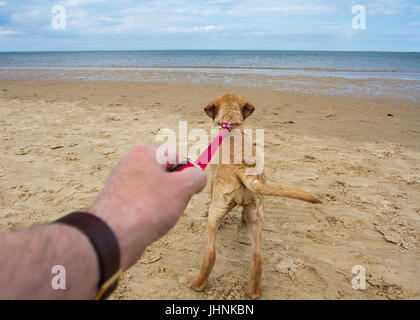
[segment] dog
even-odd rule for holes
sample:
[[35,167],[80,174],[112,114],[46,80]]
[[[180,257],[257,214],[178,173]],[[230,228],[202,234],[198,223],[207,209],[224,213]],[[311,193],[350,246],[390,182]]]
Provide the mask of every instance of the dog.
[[[242,163],[238,164],[223,164],[220,156],[219,163],[212,166],[211,203],[208,216],[207,235],[207,249],[198,275],[189,283],[189,287],[197,291],[201,291],[205,289],[216,258],[215,243],[216,230],[224,217],[234,206],[243,206],[242,218],[246,223],[251,236],[252,254],[250,266],[250,284],[245,293],[252,299],[258,298],[261,293],[262,259],[261,250],[261,236],[263,228],[263,196],[270,196],[285,197],[315,203],[321,203],[314,195],[298,189],[280,186],[267,185],[263,168],[259,169],[251,175],[247,173],[247,169],[252,168],[256,169],[256,165],[245,160],[242,153]],[[230,138],[230,153],[231,160],[235,149],[233,135],[238,134],[244,136],[244,121],[254,112],[255,107],[242,97],[229,94],[214,98],[204,109],[205,113],[213,120],[213,125],[219,127],[223,122],[233,124],[235,130],[230,133],[231,137],[227,136],[224,143],[228,143]],[[252,148],[255,154],[255,147]]]

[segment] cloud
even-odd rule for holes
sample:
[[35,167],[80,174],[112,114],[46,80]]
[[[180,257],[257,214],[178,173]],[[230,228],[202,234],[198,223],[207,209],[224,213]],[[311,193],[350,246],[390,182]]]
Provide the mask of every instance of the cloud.
[[224,30],[224,26],[221,26],[210,25],[206,26],[202,26],[184,27],[169,27],[155,30],[151,33],[201,33],[212,32],[216,32]]
[[107,16],[103,16],[98,18],[100,19],[98,20],[112,23],[118,23],[122,22],[122,19],[118,18],[112,18]]
[[335,6],[327,6],[307,4],[308,5],[279,5],[271,7],[256,6],[254,7],[240,7],[229,10],[227,12],[228,15],[239,16],[271,16],[275,15],[277,16],[281,15],[285,16],[298,15],[308,14],[312,15],[317,14],[324,14],[331,13],[335,12]]
[[366,4],[361,3],[366,7],[367,15],[380,15],[378,14],[387,15],[393,15],[408,11],[412,7],[413,7],[415,2],[408,0],[375,0],[373,1],[366,1]]
[[49,11],[47,16],[42,10],[38,9],[33,9],[31,10],[27,10],[14,13],[11,14],[10,17],[11,22],[15,24],[20,26],[25,25],[31,25],[36,24],[41,20],[47,18],[49,15]]
[[21,34],[21,32],[16,31],[8,29],[6,29],[2,27],[0,27],[0,36],[11,35]]
[[105,2],[105,0],[67,0],[62,4],[66,7],[67,6],[80,6],[93,4],[103,2]]
[[420,26],[420,21],[415,21],[417,22],[411,22],[407,24],[408,26],[412,27],[416,26]]
[[0,6],[6,6],[7,4],[7,2],[1,1],[0,2]]
[[314,23],[316,27],[307,25],[296,28],[292,30],[288,29],[284,30],[281,29],[277,30],[257,30],[245,32],[247,36],[264,37],[284,36],[293,35],[302,35],[300,36],[309,35],[313,35],[322,36],[329,35],[341,37],[342,36],[348,36],[352,31],[351,25],[348,25],[336,23],[329,23],[325,22],[321,23]]

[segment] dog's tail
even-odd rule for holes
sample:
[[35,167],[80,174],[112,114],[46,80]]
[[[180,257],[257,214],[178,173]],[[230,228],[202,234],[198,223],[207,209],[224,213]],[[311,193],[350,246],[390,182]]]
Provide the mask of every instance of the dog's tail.
[[267,185],[254,176],[251,179],[251,176],[245,176],[240,178],[243,184],[251,191],[258,194],[268,196],[273,196],[290,198],[309,202],[314,203],[320,203],[322,202],[312,194],[302,190],[296,188],[292,188],[288,187]]

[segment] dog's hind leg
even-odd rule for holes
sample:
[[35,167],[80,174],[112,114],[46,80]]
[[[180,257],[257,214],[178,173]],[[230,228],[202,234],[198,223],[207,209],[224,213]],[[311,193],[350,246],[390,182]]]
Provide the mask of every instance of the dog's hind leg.
[[250,282],[249,287],[246,293],[250,298],[255,299],[259,297],[261,293],[262,260],[261,249],[261,238],[263,227],[263,200],[260,198],[256,198],[254,202],[245,206],[244,207],[244,212],[245,218],[250,234],[251,238],[252,250],[252,256],[250,266]]
[[217,229],[224,216],[235,206],[229,201],[226,202],[224,195],[219,193],[217,196],[217,199],[213,199],[209,210],[207,230],[207,247],[206,251],[201,267],[199,274],[190,282],[189,287],[190,287],[197,291],[202,291],[206,287],[208,279],[214,265],[216,257],[215,246],[215,238]]

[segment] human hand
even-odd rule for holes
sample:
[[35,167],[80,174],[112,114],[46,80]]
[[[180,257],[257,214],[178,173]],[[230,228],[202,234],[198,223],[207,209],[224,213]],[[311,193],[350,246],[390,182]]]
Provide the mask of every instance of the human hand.
[[168,172],[174,165],[167,164],[159,165],[156,159],[156,152],[159,147],[149,146],[138,146],[125,156],[114,168],[95,204],[87,211],[105,220],[114,232],[119,242],[121,254],[121,266],[124,270],[128,268],[138,260],[147,246],[168,232],[175,224],[193,195],[199,192],[205,187],[207,179],[206,174],[200,169],[193,167],[180,172]]

